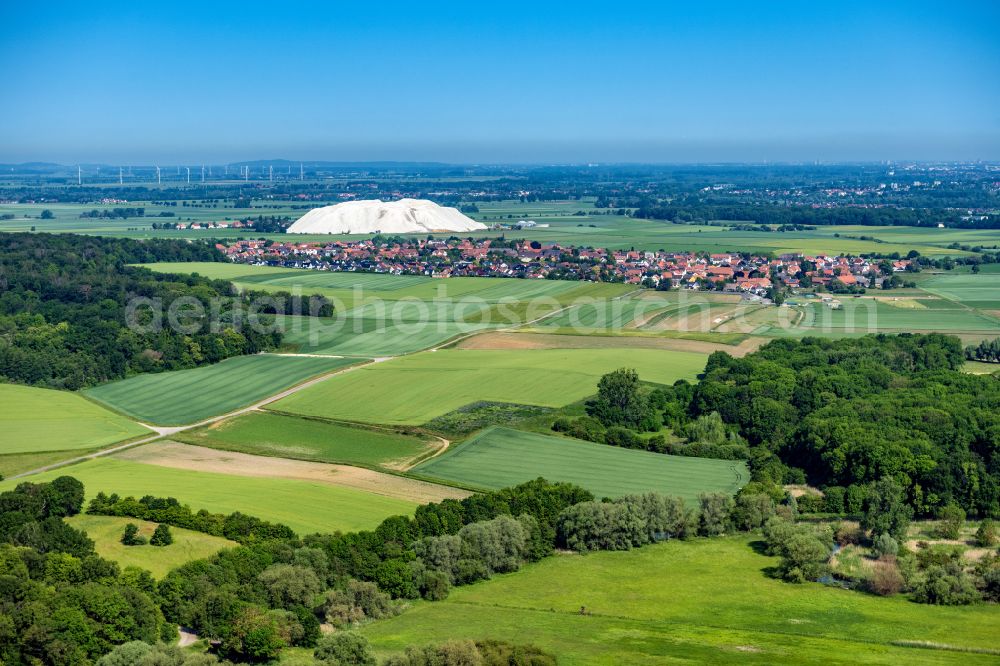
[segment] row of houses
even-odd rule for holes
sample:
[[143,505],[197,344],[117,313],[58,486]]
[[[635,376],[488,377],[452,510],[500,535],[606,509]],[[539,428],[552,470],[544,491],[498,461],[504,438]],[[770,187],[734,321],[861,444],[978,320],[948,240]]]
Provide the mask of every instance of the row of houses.
[[509,241],[494,239],[419,239],[378,242],[367,239],[362,241],[298,242],[278,242],[262,240],[241,240],[218,246],[233,262],[334,271],[352,271],[449,277],[457,276],[510,277],[537,279],[571,279],[630,283],[656,287],[723,290],[765,296],[775,287],[830,286],[836,279],[843,285],[873,286],[888,273],[908,270],[910,262],[906,260],[885,263],[858,257],[817,255],[783,255],[777,259],[745,253],[706,253],[622,250],[570,246],[532,241]]

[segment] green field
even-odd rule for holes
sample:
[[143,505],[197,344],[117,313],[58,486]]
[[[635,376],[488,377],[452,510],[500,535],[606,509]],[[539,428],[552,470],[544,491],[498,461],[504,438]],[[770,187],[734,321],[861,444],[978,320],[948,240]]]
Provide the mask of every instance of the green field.
[[347,426],[325,421],[293,417],[270,413],[250,413],[220,423],[175,435],[176,440],[195,445],[252,454],[331,463],[342,463],[376,468],[395,467],[429,454],[436,448],[424,440],[390,431]]
[[980,274],[966,273],[952,273],[935,275],[918,283],[920,288],[944,298],[956,301],[968,307],[989,310],[1000,310],[1000,273],[992,271],[984,270]]
[[963,371],[973,374],[992,374],[1000,372],[1000,364],[975,361],[966,361],[963,367]]
[[653,491],[684,498],[689,503],[695,502],[700,493],[721,492],[733,494],[749,480],[749,472],[743,462],[667,455],[497,427],[488,429],[474,438],[416,467],[413,472],[422,476],[491,489],[507,487],[542,476],[551,481],[573,482],[588,489],[597,497],[619,497],[623,495]]
[[150,433],[147,429],[99,406],[75,393],[0,383],[0,455],[91,449]]
[[538,325],[542,327],[564,327],[586,329],[617,329],[626,327],[634,321],[653,317],[661,312],[677,306],[656,300],[632,298],[611,300],[576,305],[547,318]]
[[278,320],[284,335],[282,343],[300,353],[375,357],[410,353],[433,347],[459,335],[489,328],[489,325],[443,321],[409,322],[360,317],[347,317],[328,320],[297,316],[279,316]]
[[557,407],[572,403],[596,392],[596,385],[601,375],[621,367],[635,367],[645,382],[672,383],[679,378],[692,379],[703,369],[707,358],[704,354],[644,349],[608,348],[604,349],[510,350],[490,351],[449,349],[412,355],[365,367],[310,387],[273,404],[273,409],[300,414],[373,423],[420,424],[477,400]]
[[176,527],[170,527],[174,542],[167,546],[124,546],[120,540],[126,524],[133,523],[139,526],[141,535],[148,539],[156,527],[156,523],[130,518],[81,514],[66,519],[71,526],[85,531],[94,542],[97,553],[104,558],[115,561],[122,567],[133,566],[148,570],[157,578],[161,578],[170,570],[190,561],[208,557],[225,548],[234,547],[238,544],[227,539]]
[[146,495],[174,497],[196,510],[229,513],[239,511],[265,520],[283,523],[300,534],[371,529],[389,516],[413,513],[416,503],[353,489],[321,483],[277,478],[250,477],[184,470],[104,457],[18,480],[0,481],[0,490],[12,489],[19,481],[42,482],[64,475],[72,476],[84,483],[88,499],[100,491],[140,497]]
[[572,281],[515,279],[474,277],[433,278],[424,276],[321,271],[207,262],[165,262],[143,265],[155,271],[171,273],[197,273],[210,278],[231,280],[243,288],[270,291],[292,291],[299,288],[304,295],[319,293],[333,300],[336,310],[342,311],[364,305],[367,299],[386,301],[411,301],[411,310],[400,309],[400,318],[411,321],[418,302],[449,299],[465,301],[470,304],[488,304],[544,298],[567,304],[580,297],[607,298],[619,296],[635,289],[629,285]]
[[216,364],[193,369],[140,375],[85,390],[86,395],[143,422],[165,425],[187,424],[243,407],[312,377],[355,363],[358,359],[300,357],[261,354],[228,359]]
[[805,334],[820,334],[825,331],[864,333],[879,331],[915,331],[919,330],[945,332],[1000,332],[1000,320],[957,305],[953,308],[937,307],[908,308],[895,306],[888,302],[862,298],[839,297],[843,307],[835,310],[821,303],[814,303],[803,306],[804,319],[788,330],[802,329]]
[[[932,641],[960,647],[1000,649],[1000,611],[993,605],[950,607],[919,605],[900,597],[887,599],[812,583],[794,585],[766,577],[763,571],[777,560],[757,554],[745,536],[664,543],[629,552],[559,555],[489,581],[455,589],[444,602],[419,602],[399,616],[365,625],[361,630],[381,656],[401,652],[405,647],[455,639],[493,638],[537,645],[557,655],[562,666],[581,664],[720,663],[788,664],[950,664],[997,663],[998,656],[892,646],[892,641]],[[301,663],[290,653],[288,663]]]

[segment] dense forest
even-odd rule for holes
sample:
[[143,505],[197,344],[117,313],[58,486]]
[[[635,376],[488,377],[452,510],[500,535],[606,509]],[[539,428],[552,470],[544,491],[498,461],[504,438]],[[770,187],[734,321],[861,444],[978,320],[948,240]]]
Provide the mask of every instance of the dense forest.
[[[720,351],[710,356],[702,379],[695,385],[682,380],[670,387],[643,392],[637,372],[622,370],[602,378],[597,399],[588,406],[589,415],[577,419],[557,418],[552,428],[580,438],[667,453],[749,460],[754,480],[771,485],[808,482],[824,490],[833,503],[826,509],[835,513],[858,513],[870,485],[884,477],[894,478],[905,490],[907,503],[918,515],[932,516],[951,504],[975,516],[1000,516],[1000,376],[963,374],[964,353],[958,338],[937,334],[918,335],[902,334],[835,340],[815,338],[773,341],[740,360]],[[656,434],[664,425],[672,431],[672,439]]]
[[[29,234],[2,234],[0,244],[0,380],[72,390],[136,373],[186,368],[216,362],[227,357],[273,349],[280,341],[280,334],[249,326],[245,305],[254,294],[238,294],[230,282],[197,277],[159,274],[129,264],[160,261],[221,261],[222,255],[210,245],[168,240],[130,240],[71,235]],[[149,318],[154,310],[143,308],[134,310],[141,327],[127,325],[132,299],[158,302],[161,313],[169,313],[172,304],[201,303],[201,313],[185,307],[180,313],[181,328]],[[219,316],[212,320],[211,303],[220,303]]]

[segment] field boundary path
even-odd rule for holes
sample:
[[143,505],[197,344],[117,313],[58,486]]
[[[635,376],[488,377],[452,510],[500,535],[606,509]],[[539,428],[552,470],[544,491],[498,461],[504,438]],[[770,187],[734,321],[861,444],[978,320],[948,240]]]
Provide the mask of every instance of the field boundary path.
[[8,479],[17,479],[110,455],[168,437],[179,432],[207,425],[230,418],[259,410],[267,405],[282,399],[332,377],[374,364],[393,360],[393,356],[372,358],[371,363],[361,363],[322,374],[272,395],[247,406],[194,423],[180,426],[158,426],[142,423],[138,424],[153,431],[155,434],[130,441],[105,449],[78,456],[13,475]]

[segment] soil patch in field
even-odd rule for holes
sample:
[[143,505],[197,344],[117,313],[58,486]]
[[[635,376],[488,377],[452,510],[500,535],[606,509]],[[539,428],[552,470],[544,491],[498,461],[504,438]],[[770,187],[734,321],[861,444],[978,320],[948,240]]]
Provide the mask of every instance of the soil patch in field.
[[494,350],[566,349],[615,348],[643,348],[702,353],[711,353],[715,351],[724,351],[735,357],[741,357],[755,350],[768,340],[764,338],[750,338],[737,345],[729,345],[695,340],[634,336],[614,336],[568,335],[535,333],[486,332],[462,340],[456,346],[461,349]]
[[279,478],[319,482],[361,490],[385,496],[422,503],[437,502],[447,498],[460,499],[472,494],[464,490],[351,466],[277,458],[225,451],[167,441],[163,441],[123,451],[117,457],[137,462],[172,468],[253,477]]

